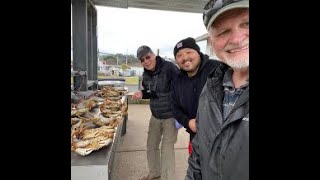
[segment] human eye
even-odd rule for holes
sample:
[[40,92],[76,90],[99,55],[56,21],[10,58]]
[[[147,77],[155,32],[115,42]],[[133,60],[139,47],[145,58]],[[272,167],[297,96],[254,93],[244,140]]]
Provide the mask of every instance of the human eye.
[[243,23],[240,25],[244,28],[249,28],[249,21],[247,21]]
[[220,37],[225,35],[229,33],[229,30],[221,30],[223,31],[219,31],[217,34],[217,37]]

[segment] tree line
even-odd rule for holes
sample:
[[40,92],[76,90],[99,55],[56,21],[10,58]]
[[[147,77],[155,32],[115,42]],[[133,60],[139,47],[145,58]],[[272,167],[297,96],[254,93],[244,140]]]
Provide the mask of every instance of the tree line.
[[119,53],[115,54],[109,54],[99,55],[99,60],[101,61],[105,61],[107,65],[117,65],[126,64],[130,67],[142,67],[139,60],[133,55],[132,54],[128,55],[123,54]]

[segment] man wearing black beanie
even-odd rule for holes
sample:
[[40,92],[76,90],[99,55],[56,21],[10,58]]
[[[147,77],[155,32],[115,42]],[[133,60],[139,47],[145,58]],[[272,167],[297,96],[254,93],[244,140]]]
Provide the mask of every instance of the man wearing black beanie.
[[174,56],[176,57],[177,52],[181,49],[186,48],[194,49],[196,51],[200,54],[200,48],[196,43],[195,39],[194,39],[190,37],[187,38],[182,40],[181,40],[175,45],[174,50]]
[[190,155],[192,151],[191,142],[196,132],[196,126],[195,119],[197,112],[198,102],[201,91],[203,87],[206,82],[208,74],[210,73],[213,68],[219,64],[216,60],[209,59],[209,56],[204,54],[200,52],[200,47],[196,43],[195,39],[189,37],[180,41],[175,45],[173,54],[174,54],[177,64],[180,68],[180,72],[172,84],[172,103],[174,116],[177,121],[186,128],[186,130],[190,135],[190,140],[188,148]]

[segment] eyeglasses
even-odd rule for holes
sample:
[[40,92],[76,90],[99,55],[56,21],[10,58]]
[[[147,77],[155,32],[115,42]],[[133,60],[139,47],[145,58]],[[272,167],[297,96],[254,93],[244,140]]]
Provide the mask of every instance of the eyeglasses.
[[204,26],[205,24],[206,28],[208,24],[213,14],[214,14],[223,7],[224,7],[232,3],[238,2],[244,0],[211,0],[205,5],[203,15]]
[[145,56],[145,57],[140,59],[140,62],[143,63],[146,61],[144,60],[150,60],[152,58],[150,57],[152,56],[149,55]]

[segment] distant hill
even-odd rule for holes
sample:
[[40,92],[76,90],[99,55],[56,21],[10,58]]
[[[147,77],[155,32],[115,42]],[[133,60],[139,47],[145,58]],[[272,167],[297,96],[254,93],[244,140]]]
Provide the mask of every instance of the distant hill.
[[[126,64],[126,61],[129,67],[142,67],[142,66],[139,60],[133,55],[115,54],[111,54],[103,53],[99,55],[99,60],[102,61],[106,61],[106,65],[117,65],[118,62],[118,65],[125,64]],[[175,65],[176,63],[177,62],[173,59],[167,58],[168,57],[163,57],[165,60],[173,62]]]
[[100,55],[99,58],[100,61],[106,61],[106,65],[117,65],[126,64],[126,62],[128,66],[137,67],[142,67],[139,60],[133,55],[114,54],[108,54],[106,55]]

